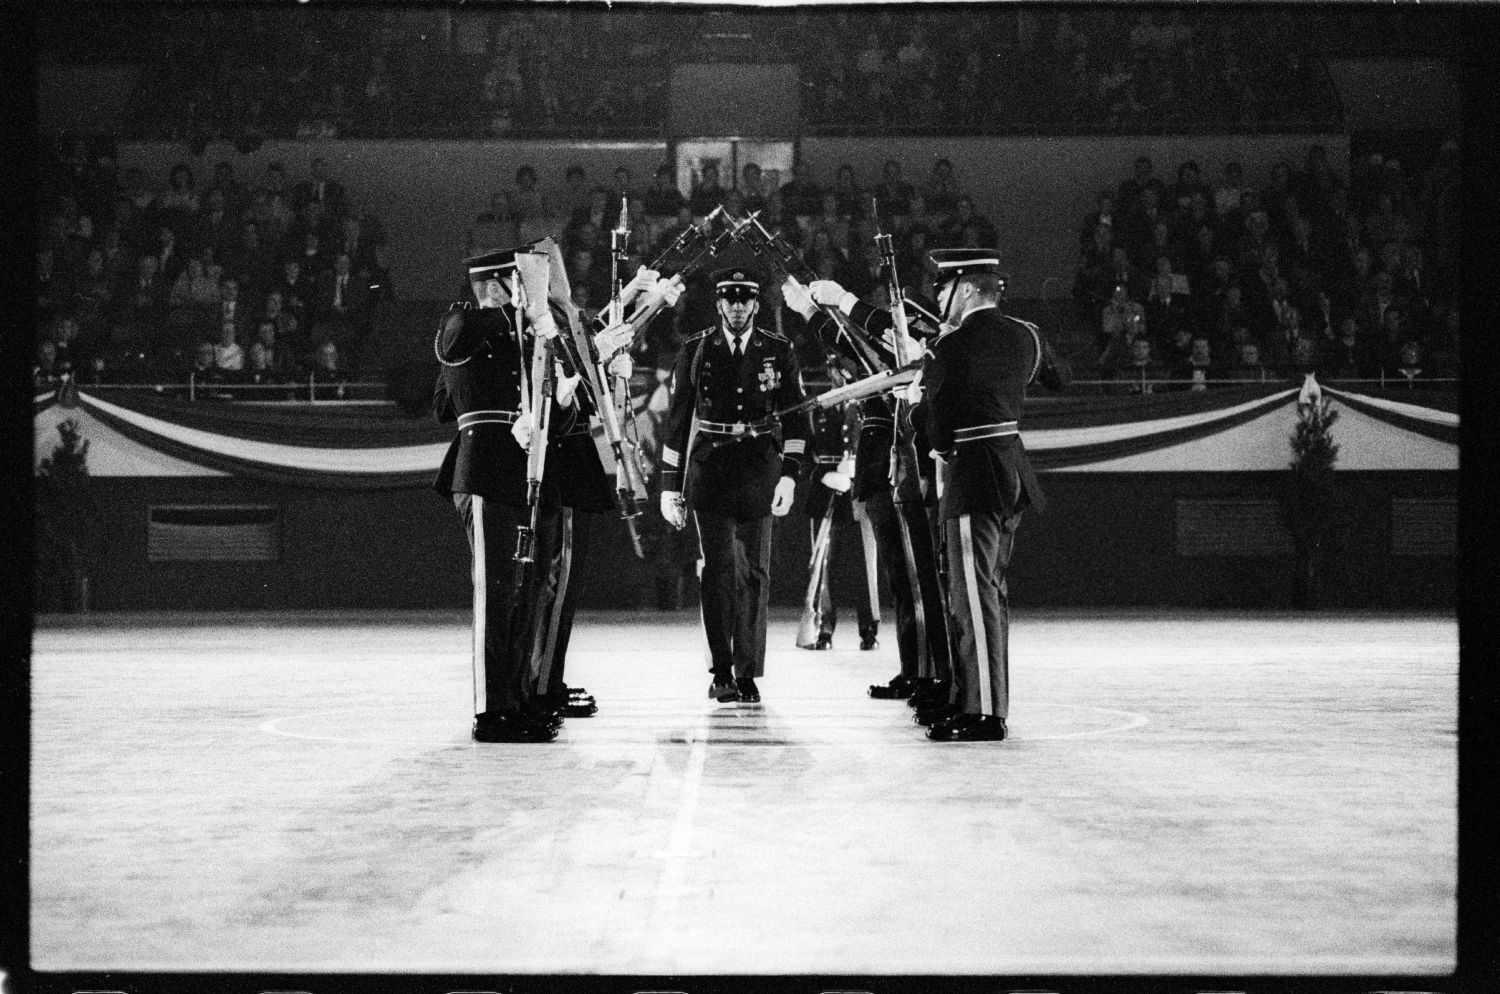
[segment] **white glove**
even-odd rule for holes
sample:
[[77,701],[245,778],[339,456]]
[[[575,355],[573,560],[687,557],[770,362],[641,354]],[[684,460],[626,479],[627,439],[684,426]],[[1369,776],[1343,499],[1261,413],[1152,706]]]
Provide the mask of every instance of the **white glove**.
[[511,434],[524,451],[529,449],[532,432],[531,422],[529,418],[522,416],[512,423]]
[[641,266],[635,276],[622,288],[621,297],[622,303],[628,303],[641,292],[650,288],[657,282],[660,276],[659,272]]
[[846,456],[837,465],[836,472],[852,478],[855,471],[855,459]]
[[608,358],[620,350],[629,346],[633,337],[628,323],[622,322],[608,327],[595,336],[594,343],[601,357]]
[[686,522],[685,509],[680,492],[664,491],[660,497],[660,510],[663,518],[676,529],[684,529]]
[[608,370],[611,376],[620,379],[629,379],[633,373],[634,365],[631,357],[627,352],[623,352],[610,362]]
[[852,479],[848,474],[838,471],[831,471],[821,476],[821,483],[839,493],[848,492],[852,486]]
[[919,376],[904,388],[903,393],[903,399],[910,405],[914,406],[921,403],[924,395],[925,390]]
[[782,286],[783,297],[788,307],[808,320],[816,310],[817,306],[809,290],[793,277],[787,276]]
[[555,396],[557,403],[562,407],[567,407],[573,404],[576,392],[582,378],[581,373],[570,376],[564,374],[559,363],[556,381]]
[[833,280],[814,280],[808,288],[815,303],[821,306],[839,306],[846,292],[842,286]]
[[944,478],[946,474],[946,462],[944,458],[934,450],[930,453],[934,461],[934,472],[933,477],[935,481],[936,496],[939,500],[943,497],[945,487],[944,482]]
[[555,338],[559,333],[556,323],[549,309],[542,309],[534,314],[528,311],[527,315],[529,330],[539,337],[547,339]]
[[[907,361],[910,362],[921,357],[924,351],[923,346],[920,341],[909,335],[904,335],[902,339],[902,345]],[[893,328],[883,334],[882,340],[886,347],[891,351],[892,355],[896,354],[897,329]]]
[[791,510],[795,489],[795,480],[788,476],[782,476],[776,486],[771,509],[772,515],[778,517],[784,516]]
[[658,280],[652,288],[652,294],[660,294],[664,299],[667,307],[674,307],[684,291],[684,285],[681,276],[675,275],[671,278]]

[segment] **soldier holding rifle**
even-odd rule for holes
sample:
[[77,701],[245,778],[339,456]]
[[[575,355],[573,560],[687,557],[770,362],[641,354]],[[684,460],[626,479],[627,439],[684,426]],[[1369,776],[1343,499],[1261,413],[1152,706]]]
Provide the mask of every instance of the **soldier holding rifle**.
[[[434,490],[452,500],[464,522],[471,549],[474,591],[473,658],[475,717],[472,737],[483,742],[544,742],[553,740],[562,715],[584,716],[595,711],[593,699],[562,684],[559,662],[565,652],[567,616],[577,588],[568,589],[567,578],[582,550],[587,513],[609,510],[617,503],[589,433],[588,398],[580,394],[579,358],[560,346],[561,324],[548,302],[548,257],[538,244],[472,257],[466,264],[474,300],[454,303],[440,324],[433,347],[442,368],[434,391],[434,412],[440,421],[457,423],[458,430],[434,482]],[[600,354],[617,352],[625,330],[609,327],[595,338]],[[643,269],[630,288],[634,293],[655,283],[655,274]],[[538,390],[537,377],[556,378],[552,391]],[[549,365],[555,354],[563,375]],[[540,349],[546,362],[535,362]]]

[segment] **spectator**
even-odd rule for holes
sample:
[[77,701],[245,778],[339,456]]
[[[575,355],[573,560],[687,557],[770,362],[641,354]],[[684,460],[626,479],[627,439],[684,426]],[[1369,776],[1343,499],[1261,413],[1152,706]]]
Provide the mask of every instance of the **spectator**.
[[1108,229],[1109,241],[1113,243],[1116,214],[1114,206],[1114,192],[1106,187],[1098,195],[1095,209],[1086,215],[1081,225],[1079,235],[1080,246],[1086,249],[1093,242],[1100,226],[1104,226]]
[[816,183],[811,181],[809,168],[803,164],[791,167],[787,173],[787,181],[780,187],[779,194],[782,205],[784,218],[799,218],[808,217],[818,212],[822,198],[822,192]]
[[1210,341],[1206,336],[1198,335],[1191,339],[1189,355],[1186,364],[1179,367],[1171,373],[1173,379],[1180,379],[1188,381],[1190,385],[1188,389],[1193,392],[1202,392],[1208,389],[1212,381],[1216,379]]
[[1243,223],[1244,195],[1247,189],[1243,176],[1243,166],[1237,161],[1228,161],[1222,167],[1222,174],[1220,182],[1213,191],[1213,202],[1216,215],[1225,223],[1238,225]]
[[946,158],[940,158],[934,162],[928,180],[922,189],[922,193],[929,209],[937,215],[946,215],[956,210],[956,200],[963,191],[954,176],[952,162]]
[[1245,341],[1238,345],[1237,356],[1238,362],[1227,373],[1227,379],[1234,381],[1262,382],[1270,378],[1268,372],[1262,363],[1259,346],[1254,341]]
[[704,218],[723,202],[727,191],[720,185],[718,165],[710,160],[701,167],[699,178],[688,199],[689,208],[694,218]]
[[587,181],[587,175],[583,165],[573,164],[566,168],[563,182],[544,198],[550,229],[555,230],[569,223],[580,210],[586,212],[589,206],[592,191]]
[[280,292],[283,302],[283,307],[305,326],[307,319],[307,305],[312,300],[315,291],[310,279],[304,272],[301,259],[295,256],[283,259],[280,275],[267,292]]
[[900,162],[894,159],[887,159],[883,165],[881,183],[874,189],[874,196],[879,203],[882,219],[887,220],[896,216],[909,213],[911,201],[915,194],[913,186],[902,179]]
[[656,168],[653,178],[653,184],[646,192],[643,198],[645,211],[648,217],[655,219],[674,218],[687,202],[677,187],[675,169],[671,164],[663,163]]
[[1165,380],[1167,373],[1166,367],[1154,357],[1150,339],[1143,334],[1129,341],[1125,362],[1115,365],[1115,377],[1120,383],[1115,392],[1136,395],[1153,394],[1162,385],[1158,381]]
[[1127,215],[1139,209],[1142,194],[1149,189],[1156,190],[1158,201],[1165,191],[1163,182],[1155,176],[1153,160],[1149,157],[1142,155],[1135,160],[1132,175],[1120,183],[1116,192],[1115,205]]
[[330,217],[338,217],[346,212],[345,191],[343,185],[329,176],[326,159],[321,156],[314,156],[310,164],[309,179],[300,183],[295,187],[292,201],[294,209],[300,214],[312,204],[320,205],[324,214]]
[[1147,319],[1144,307],[1129,297],[1127,285],[1121,283],[1114,285],[1110,300],[1101,311],[1098,329],[1099,365],[1109,368],[1122,362],[1127,354],[1130,343],[1136,338],[1145,336],[1147,332]]
[[219,288],[220,302],[208,325],[199,327],[196,337],[214,343],[222,343],[227,339],[238,342],[247,340],[252,326],[253,313],[251,308],[240,296],[240,281],[232,276],[227,275],[221,278]]
[[224,260],[226,269],[238,278],[241,288],[251,295],[262,293],[271,279],[274,262],[274,251],[262,241],[258,225],[249,220],[240,228],[240,238],[231,253]]
[[738,189],[742,196],[741,210],[745,213],[765,212],[768,206],[767,192],[764,186],[762,170],[758,164],[751,162],[744,165],[741,172],[741,181]]
[[1180,329],[1191,330],[1191,300],[1188,279],[1182,273],[1174,271],[1171,259],[1166,255],[1159,255],[1156,260],[1156,267],[1144,307],[1148,325],[1159,341],[1167,341]]
[[939,240],[944,247],[964,246],[966,242],[972,242],[974,247],[995,248],[998,243],[998,234],[988,219],[976,212],[974,203],[968,195],[960,195],[956,200],[956,212],[947,219],[939,229]]
[[1394,367],[1387,379],[1394,381],[1396,385],[1409,389],[1429,389],[1434,385],[1431,381],[1436,378],[1436,372],[1425,365],[1422,344],[1415,339],[1407,338],[1399,346]]
[[161,340],[167,316],[168,289],[158,277],[156,255],[144,254],[138,257],[136,274],[128,287],[122,289],[122,295],[116,306],[114,337],[120,344],[148,349]]
[[845,217],[858,217],[864,215],[866,195],[864,190],[857,182],[853,166],[847,162],[840,165],[836,173],[835,182],[831,192],[836,201],[838,213]]
[[153,208],[164,224],[175,231],[188,229],[200,206],[199,196],[191,168],[186,163],[180,162],[172,167],[169,173],[168,188],[153,203]]
[[1378,356],[1371,349],[1354,316],[1350,315],[1341,318],[1338,324],[1335,339],[1324,347],[1321,363],[1322,372],[1330,378],[1351,379],[1370,378],[1376,376],[1379,370]]
[[75,316],[85,337],[98,341],[102,339],[106,331],[110,309],[117,292],[117,282],[105,269],[103,252],[97,247],[89,250],[85,256],[83,270],[74,283],[68,296],[66,306]]
[[219,384],[225,382],[225,374],[215,364],[215,346],[212,341],[205,340],[197,342],[186,354],[188,360],[182,367],[177,375],[182,381],[198,386],[209,384]]
[[221,328],[216,342],[213,347],[215,368],[224,374],[223,379],[227,381],[238,379],[244,369],[245,361],[244,351],[236,337],[236,327],[231,324],[225,324]]
[[173,285],[168,296],[169,315],[168,321],[174,328],[187,330],[204,328],[212,326],[212,317],[221,302],[219,278],[206,272],[204,258],[200,255],[188,259],[184,270]]
[[337,346],[340,354],[351,352],[363,337],[368,314],[368,283],[351,271],[351,259],[348,253],[340,251],[335,255],[332,269],[315,277],[313,300],[308,304],[313,343],[319,347],[330,342]]
[[49,338],[38,341],[35,361],[33,367],[33,382],[36,389],[49,389],[55,387],[64,374],[57,361],[57,349],[55,341]]
[[170,287],[185,268],[187,254],[180,245],[176,231],[171,225],[163,224],[157,228],[157,241],[152,251],[156,259],[156,275],[166,285]]
[[[247,351],[245,365],[241,377],[242,382],[247,385],[261,387],[285,384],[290,381],[284,362],[279,355],[260,341],[251,342]],[[256,394],[252,396],[263,399],[264,394]]]
[[303,379],[314,383],[313,398],[325,400],[345,398],[349,377],[345,371],[343,357],[336,343],[330,340],[326,340],[317,347],[304,371]]

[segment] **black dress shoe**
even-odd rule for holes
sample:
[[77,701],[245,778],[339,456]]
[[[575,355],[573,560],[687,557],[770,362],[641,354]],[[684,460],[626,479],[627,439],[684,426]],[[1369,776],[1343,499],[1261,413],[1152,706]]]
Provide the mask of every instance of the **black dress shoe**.
[[537,743],[554,741],[557,735],[557,730],[520,712],[491,713],[487,712],[476,716],[472,732],[473,741],[489,743]]
[[935,724],[927,731],[927,738],[936,741],[960,742],[983,741],[1001,741],[1005,739],[1007,731],[1004,720],[997,716],[965,713],[959,715],[953,719]]
[[905,699],[910,697],[916,688],[914,679],[898,674],[885,684],[879,685],[871,685],[868,690],[869,696],[874,699],[893,700]]
[[547,708],[564,718],[586,718],[595,715],[598,709],[593,697],[589,695],[571,696],[549,694],[545,699]]
[[728,680],[721,682],[716,679],[709,688],[708,696],[722,703],[732,702],[739,699],[739,691],[734,682]]
[[913,721],[920,726],[931,726],[944,723],[954,718],[960,714],[954,705],[946,703],[916,710]]
[[919,685],[908,701],[908,705],[915,709],[926,707],[932,707],[949,701],[950,697],[951,685],[949,681],[929,678],[921,678],[917,681]]
[[752,703],[761,702],[761,697],[753,678],[752,677],[737,678],[736,683],[740,701]]
[[558,728],[563,724],[564,716],[560,709],[556,708],[547,698],[534,699],[522,705],[521,711],[522,715],[537,723],[546,725],[554,729]]
[[811,648],[815,650],[832,650],[832,637],[831,633],[820,633],[817,638],[815,643]]
[[859,648],[863,651],[868,651],[873,650],[879,647],[877,636],[877,630],[874,628],[860,630],[860,636],[861,640]]

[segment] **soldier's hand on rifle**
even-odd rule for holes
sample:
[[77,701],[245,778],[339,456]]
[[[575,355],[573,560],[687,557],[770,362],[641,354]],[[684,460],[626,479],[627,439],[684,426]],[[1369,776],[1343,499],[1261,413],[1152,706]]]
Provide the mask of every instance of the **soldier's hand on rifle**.
[[635,298],[639,293],[652,287],[660,277],[660,273],[641,266],[635,276],[622,288],[621,301],[627,304]]
[[622,349],[629,347],[633,338],[629,323],[622,322],[608,327],[595,336],[594,343],[601,357],[607,359]]
[[685,527],[686,521],[684,503],[680,492],[664,491],[660,497],[660,509],[662,516],[670,525],[679,530]]
[[903,398],[910,406],[920,404],[924,395],[921,372],[919,371],[913,379],[904,389]]
[[670,278],[657,280],[653,286],[651,292],[662,296],[667,307],[674,307],[684,291],[684,283],[678,274]]
[[529,449],[532,432],[532,426],[529,418],[522,416],[512,423],[511,434],[524,451]]
[[818,307],[809,289],[791,276],[787,276],[783,283],[782,288],[783,297],[788,307],[806,319],[810,319]]
[[576,391],[582,379],[581,374],[567,375],[559,362],[556,367],[556,381],[555,398],[560,407],[566,407],[572,405],[575,399]]
[[838,307],[847,313],[857,299],[855,295],[846,291],[838,282],[831,280],[815,280],[809,285],[809,290],[814,301],[820,306],[827,306]]
[[772,515],[779,517],[784,516],[791,510],[795,489],[795,480],[788,476],[782,476],[776,485],[771,510]]
[[633,361],[628,352],[622,352],[609,363],[608,370],[609,374],[618,379],[629,379],[633,373],[634,366]]
[[538,337],[548,339],[554,338],[559,334],[559,330],[549,308],[544,303],[542,306],[534,309],[529,307],[526,312],[529,330]]
[[839,493],[846,493],[852,488],[852,480],[849,475],[838,470],[833,470],[822,475],[820,483]]
[[893,355],[900,354],[906,356],[906,361],[910,362],[921,357],[924,351],[924,347],[920,341],[912,336],[906,335],[901,337],[902,351],[898,353],[896,346],[897,331],[894,327],[883,334],[882,341],[886,347]]

